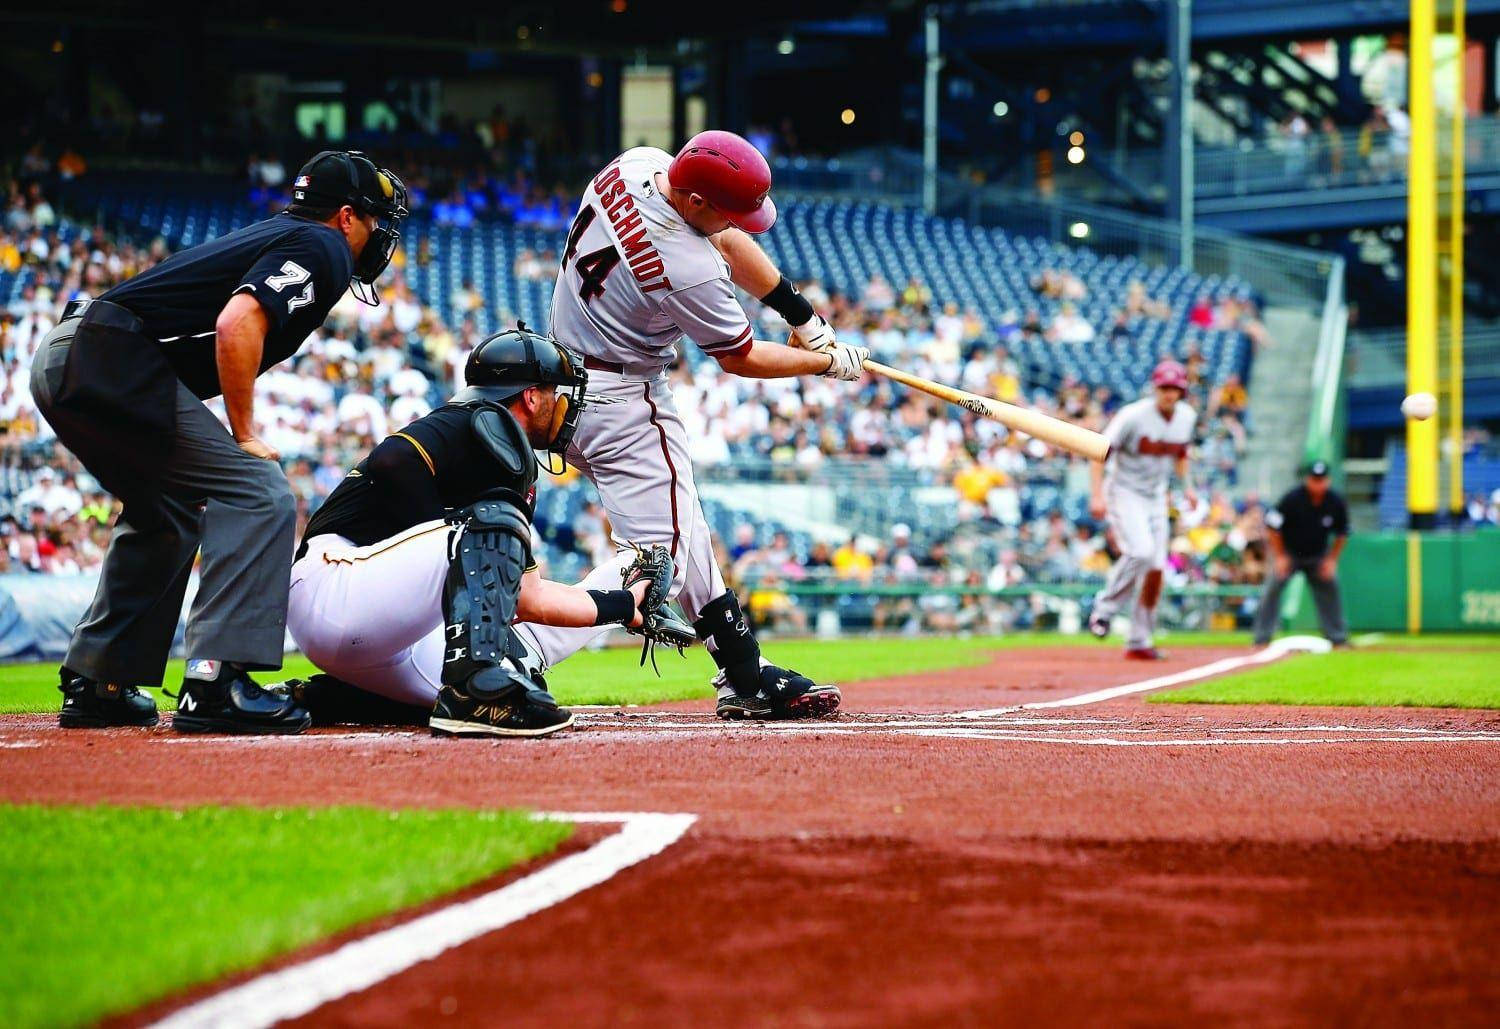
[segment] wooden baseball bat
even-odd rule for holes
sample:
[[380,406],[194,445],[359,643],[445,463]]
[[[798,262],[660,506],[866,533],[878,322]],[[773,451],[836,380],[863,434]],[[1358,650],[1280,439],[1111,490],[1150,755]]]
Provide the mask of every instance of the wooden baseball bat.
[[1102,462],[1109,456],[1110,444],[1102,434],[1050,416],[933,381],[867,358],[862,364],[865,369],[1004,424],[1008,427],[1092,460]]

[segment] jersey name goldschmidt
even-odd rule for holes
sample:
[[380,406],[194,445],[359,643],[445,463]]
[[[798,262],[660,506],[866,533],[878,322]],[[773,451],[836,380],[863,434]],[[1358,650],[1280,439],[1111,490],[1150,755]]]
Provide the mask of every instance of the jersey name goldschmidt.
[[1178,402],[1170,420],[1163,418],[1154,398],[1148,397],[1128,404],[1119,410],[1103,432],[1113,446],[1105,481],[1113,488],[1123,488],[1151,498],[1165,497],[1174,464],[1187,453],[1197,418],[1195,410],[1185,402]]
[[684,335],[717,359],[749,349],[751,339],[750,323],[736,298],[726,262],[710,240],[687,224],[672,206],[656,181],[657,172],[664,175],[673,158],[659,149],[640,147],[626,151],[602,170],[586,188],[567,238],[554,289],[550,329],[559,340],[597,359],[617,363],[636,373],[662,368],[677,358],[676,343]]

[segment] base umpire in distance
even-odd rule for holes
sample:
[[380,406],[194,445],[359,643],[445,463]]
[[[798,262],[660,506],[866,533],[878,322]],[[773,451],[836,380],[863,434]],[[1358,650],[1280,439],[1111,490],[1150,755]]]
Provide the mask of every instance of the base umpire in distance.
[[1334,646],[1346,645],[1347,637],[1337,579],[1337,564],[1349,533],[1348,509],[1342,497],[1330,487],[1328,463],[1317,459],[1304,467],[1304,483],[1286,493],[1266,516],[1267,535],[1271,561],[1270,571],[1255,619],[1254,642],[1258,647],[1269,643],[1276,627],[1282,592],[1293,575],[1302,572],[1312,593],[1322,633]]
[[[394,253],[406,207],[402,182],[358,152],[324,151],[304,165],[294,183],[292,204],[285,212],[173,256],[94,300],[73,303],[39,348],[30,379],[37,406],[61,440],[123,505],[92,604],[76,628],[61,673],[64,727],[148,726],[157,721],[154,703],[136,687],[161,683],[194,558],[201,551],[200,584],[186,627],[187,669],[173,727],[184,732],[298,733],[309,724],[309,714],[286,696],[259,689],[246,672],[281,667],[295,519],[295,502],[274,450],[254,435],[254,378],[295,353],[348,287],[369,303],[379,302],[372,287]],[[230,433],[202,403],[222,394]]]

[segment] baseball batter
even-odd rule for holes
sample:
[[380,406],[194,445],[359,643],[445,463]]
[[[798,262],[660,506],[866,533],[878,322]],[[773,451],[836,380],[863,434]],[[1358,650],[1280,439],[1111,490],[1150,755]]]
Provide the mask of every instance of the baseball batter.
[[1162,360],[1151,373],[1154,395],[1121,407],[1104,431],[1112,447],[1107,464],[1092,463],[1091,513],[1097,518],[1106,517],[1120,555],[1094,602],[1088,627],[1099,638],[1107,637],[1111,620],[1127,601],[1133,602],[1125,657],[1152,661],[1164,657],[1154,646],[1155,618],[1168,551],[1169,535],[1167,490],[1175,466],[1190,507],[1198,503],[1189,483],[1188,450],[1196,421],[1196,412],[1184,399],[1189,385],[1185,368],[1176,361]]
[[[857,382],[868,350],[836,341],[832,331],[749,236],[769,229],[775,220],[769,166],[751,144],[733,133],[712,131],[697,135],[675,156],[647,146],[628,150],[603,168],[586,187],[567,238],[554,290],[550,330],[582,352],[589,375],[590,414],[567,450],[567,459],[597,486],[616,539],[668,547],[675,563],[674,595],[719,668],[717,713],[724,718],[787,718],[830,714],[840,704],[840,690],[765,661],[734,593],[725,586],[698,498],[684,425],[675,408],[666,372],[684,335],[734,374],[756,378],[824,375]],[[517,624],[516,631],[542,669],[558,664],[604,630]],[[792,346],[756,340],[733,291],[736,284],[780,313],[792,328]],[[618,560],[595,568],[579,585],[598,589],[621,580]]]

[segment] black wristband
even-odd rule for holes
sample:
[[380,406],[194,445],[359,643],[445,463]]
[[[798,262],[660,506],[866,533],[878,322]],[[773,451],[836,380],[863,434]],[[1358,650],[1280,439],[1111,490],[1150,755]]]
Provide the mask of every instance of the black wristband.
[[627,590],[622,589],[609,591],[591,590],[586,591],[596,603],[597,611],[595,625],[601,625],[617,623],[626,624],[632,619],[636,611],[636,602],[634,596]]
[[782,276],[776,287],[764,297],[760,298],[761,302],[775,310],[792,326],[800,326],[805,324],[815,316],[815,312],[810,302],[806,300],[789,280]]

